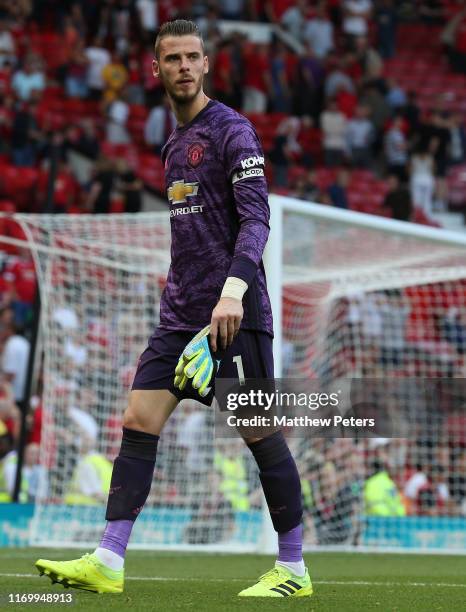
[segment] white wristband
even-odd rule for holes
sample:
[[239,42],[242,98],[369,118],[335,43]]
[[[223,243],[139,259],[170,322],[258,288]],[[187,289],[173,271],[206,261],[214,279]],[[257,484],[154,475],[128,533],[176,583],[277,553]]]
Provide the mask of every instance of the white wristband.
[[248,287],[247,283],[243,280],[239,278],[235,277],[228,277],[225,283],[220,297],[222,298],[226,297],[236,299],[241,301]]

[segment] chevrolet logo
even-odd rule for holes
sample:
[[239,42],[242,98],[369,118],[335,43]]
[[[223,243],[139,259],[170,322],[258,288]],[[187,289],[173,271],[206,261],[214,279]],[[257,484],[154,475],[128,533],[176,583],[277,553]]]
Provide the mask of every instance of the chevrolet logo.
[[198,183],[185,183],[183,178],[183,180],[174,181],[168,190],[168,198],[171,204],[186,203],[188,197],[196,196],[198,192]]

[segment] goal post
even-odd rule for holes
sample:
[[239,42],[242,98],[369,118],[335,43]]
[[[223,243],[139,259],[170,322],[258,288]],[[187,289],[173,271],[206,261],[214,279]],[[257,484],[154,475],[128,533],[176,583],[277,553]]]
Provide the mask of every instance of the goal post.
[[[433,247],[439,257],[443,259],[442,246],[457,252],[461,261],[462,248],[466,250],[466,234],[376,216],[303,201],[294,198],[273,194],[269,196],[270,212],[270,233],[264,256],[264,262],[267,274],[267,286],[272,305],[274,321],[274,353],[275,375],[279,379],[283,374],[282,364],[283,350],[283,323],[282,319],[283,299],[286,284],[295,283],[303,285],[307,283],[320,282],[327,276],[330,280],[344,275],[352,266],[357,265],[358,269],[353,275],[359,274],[359,269],[365,272],[378,266],[382,269],[408,265],[414,260],[420,265],[429,259],[426,255]],[[348,254],[344,252],[344,247],[338,250],[344,255],[337,265],[332,265],[330,260],[328,274],[311,257],[298,261],[291,261],[290,255],[296,240],[301,238],[300,233],[296,234],[300,221],[311,223],[310,227],[319,234],[320,227],[331,227],[348,232],[352,228],[359,230],[367,229],[367,235],[376,240],[387,236],[387,241],[398,242],[404,236],[412,251],[412,246],[418,244],[422,251],[418,254],[402,256],[400,264],[396,266],[391,262],[381,262],[380,253],[376,264],[371,259],[372,253],[368,253],[366,261],[360,258],[357,263],[344,258],[352,253],[356,244],[364,252],[364,244],[357,244],[359,237],[347,241]],[[463,278],[466,267],[466,260],[464,260],[465,269],[456,267],[447,274],[443,270],[438,277],[432,272],[433,282],[442,277],[446,280]],[[310,236],[304,236],[304,241],[311,249],[313,241]],[[379,251],[375,243],[375,252]],[[344,272],[340,273],[338,266]],[[321,236],[323,242],[325,237]]]

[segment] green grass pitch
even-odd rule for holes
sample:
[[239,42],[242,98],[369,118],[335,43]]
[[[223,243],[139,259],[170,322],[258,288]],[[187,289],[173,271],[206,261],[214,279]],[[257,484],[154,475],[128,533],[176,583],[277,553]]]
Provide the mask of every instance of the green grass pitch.
[[[2,549],[0,553],[0,609],[21,610],[49,610],[53,609],[88,610],[146,610],[166,612],[185,610],[197,612],[244,612],[264,610],[303,610],[319,612],[372,611],[420,612],[445,611],[466,611],[466,556],[437,556],[377,554],[327,553],[306,554],[306,560],[314,585],[314,594],[311,598],[295,599],[237,599],[237,593],[273,565],[273,557],[254,555],[225,555],[215,554],[148,552],[130,551],[127,558],[125,592],[121,595],[98,595],[51,584],[48,578],[39,576],[33,564],[38,557],[66,560],[80,556],[80,550]],[[73,604],[8,604],[9,593],[73,593]]]

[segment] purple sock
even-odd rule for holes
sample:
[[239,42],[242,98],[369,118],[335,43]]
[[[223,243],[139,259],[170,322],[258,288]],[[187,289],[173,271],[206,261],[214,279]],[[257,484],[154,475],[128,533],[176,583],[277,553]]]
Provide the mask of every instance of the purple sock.
[[289,562],[298,562],[302,560],[302,535],[303,531],[302,524],[299,525],[287,532],[278,534],[279,554],[278,561]]
[[100,543],[100,547],[114,552],[124,559],[126,550],[133,526],[134,521],[128,520],[114,520],[108,521]]

